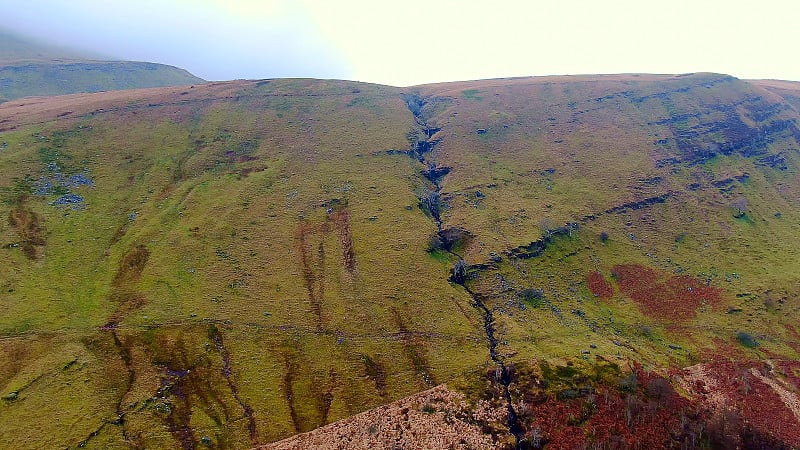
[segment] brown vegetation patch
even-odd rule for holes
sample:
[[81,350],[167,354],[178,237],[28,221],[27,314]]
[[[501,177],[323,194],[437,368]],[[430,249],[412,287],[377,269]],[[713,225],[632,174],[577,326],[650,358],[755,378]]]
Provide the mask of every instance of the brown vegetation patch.
[[385,398],[387,395],[387,384],[386,386],[387,376],[385,366],[379,361],[367,355],[362,355],[362,359],[364,366],[365,375],[372,380],[379,395]]
[[[283,355],[284,361],[284,374],[282,382],[282,389],[295,433],[307,432],[327,424],[330,411],[334,398],[334,391],[338,385],[338,374],[332,367],[326,372],[315,371],[311,372],[301,370],[306,364],[295,351],[288,351]],[[309,410],[309,406],[316,411]]]
[[257,172],[261,172],[267,169],[267,167],[265,166],[254,166],[256,167],[251,167],[243,168],[239,169],[236,173],[238,174],[240,178],[244,178],[248,177],[251,173]]
[[40,216],[26,206],[27,196],[21,196],[15,203],[9,214],[9,225],[16,231],[20,238],[19,246],[22,251],[29,259],[35,259],[37,256],[37,246],[42,246],[46,244],[45,232]]
[[791,339],[786,339],[786,344],[790,346],[794,351],[800,352],[800,333],[798,333],[797,328],[789,324],[785,324],[784,326],[788,333]]
[[677,321],[686,320],[694,316],[698,308],[705,305],[715,305],[721,302],[722,289],[710,286],[691,276],[665,274],[644,266],[634,264],[614,265],[612,272],[621,292],[632,299],[642,309],[645,314],[659,319]]
[[509,366],[511,381],[510,391],[521,427],[526,448],[566,449],[587,448],[698,448],[702,437],[704,415],[698,404],[679,395],[667,378],[636,365],[629,371],[622,371],[618,365],[598,358],[594,363],[569,363],[564,366],[552,366],[545,361],[535,364],[521,364]]
[[33,344],[26,339],[0,339],[0,358],[3,362],[0,366],[0,380],[11,380],[24,366],[26,361],[29,360],[33,351]]
[[[153,398],[154,403],[153,408],[180,446],[185,449],[193,449],[198,447],[199,441],[192,426],[192,416],[199,411],[222,430],[227,429],[226,424],[231,424],[241,417],[241,413],[226,401],[229,397],[221,387],[227,385],[224,376],[225,367],[220,368],[212,359],[209,353],[200,349],[197,342],[190,343],[189,339],[197,339],[179,332],[177,334],[167,333],[157,335],[149,347],[152,354],[152,364],[162,369],[160,385]],[[224,448],[230,446],[228,433],[222,432],[215,436],[217,446]]]
[[299,251],[301,267],[306,288],[308,293],[312,311],[316,319],[317,330],[322,331],[324,327],[322,312],[322,301],[324,297],[325,288],[324,265],[324,241],[319,241],[316,258],[313,251],[311,239],[314,229],[305,222],[300,222],[298,229]]
[[222,333],[217,327],[213,325],[209,327],[208,336],[219,353],[223,363],[222,373],[233,396],[236,401],[242,409],[248,421],[248,430],[251,443],[255,446],[258,442],[258,433],[253,408],[241,398],[237,384],[233,373],[231,356],[228,350],[225,346]]
[[145,297],[139,293],[131,290],[126,289],[114,288],[109,295],[109,300],[113,302],[117,305],[114,312],[111,315],[106,323],[102,328],[106,330],[114,330],[124,318],[130,313],[144,306],[147,302]]
[[781,372],[782,377],[792,388],[795,392],[800,392],[800,361],[784,360],[775,361],[776,368]]
[[122,259],[117,273],[113,282],[115,286],[118,286],[135,281],[139,279],[149,258],[150,253],[146,246],[140,244],[129,251]]
[[109,330],[116,328],[119,323],[124,319],[127,314],[146,305],[146,298],[139,292],[135,288],[132,284],[139,279],[149,258],[149,251],[144,245],[140,245],[130,250],[122,259],[118,270],[113,281],[111,291],[107,299],[117,305],[115,310],[111,315],[103,328]]
[[436,384],[428,361],[425,353],[424,342],[417,337],[411,334],[405,324],[399,312],[396,308],[392,308],[392,315],[399,332],[399,337],[402,343],[404,351],[416,373],[421,376],[426,385],[432,386]]
[[593,271],[588,274],[586,278],[587,286],[593,295],[602,299],[608,299],[612,297],[614,293],[611,283],[606,280],[602,274],[596,271]]
[[330,256],[325,247],[325,240],[329,233],[335,230],[338,234],[342,260],[336,262],[343,266],[347,273],[354,274],[356,267],[356,260],[352,237],[349,210],[336,202],[336,209],[330,208],[324,222],[316,225],[307,221],[300,221],[297,231],[298,241],[297,247],[304,281],[307,290],[312,311],[316,319],[318,331],[323,331],[325,323],[323,313],[323,301],[325,296],[326,282],[326,258]]
[[116,230],[110,241],[109,245],[112,246],[118,242],[124,237],[128,230],[129,226],[128,222],[121,224]]
[[350,222],[350,213],[348,209],[342,209],[344,210],[334,212],[332,215],[339,237],[345,269],[350,273],[354,272],[356,265],[355,255],[352,238]]
[[318,388],[317,396],[318,400],[317,405],[318,412],[320,417],[321,425],[327,424],[331,406],[334,398],[333,391],[337,383],[337,373],[332,367],[328,373],[327,381],[323,383],[314,383]]
[[676,393],[668,380],[639,371],[635,375],[638,385],[630,392],[623,392],[613,387],[602,386],[578,398],[559,399],[556,395],[549,395],[542,403],[527,405],[523,412],[533,419],[528,424],[527,436],[535,443],[547,443],[546,449],[565,449],[586,448],[594,444],[598,448],[642,448],[655,449],[674,448],[679,443],[686,443],[691,449],[700,442],[701,434],[699,413],[693,404]]
[[724,339],[716,337],[709,340],[704,340],[704,347],[700,348],[698,352],[699,356],[699,360],[708,362],[725,361],[729,359],[740,360],[747,360],[749,357],[747,353],[747,348],[739,342],[733,337],[728,339]]
[[110,332],[114,346],[118,353],[120,358],[124,365],[127,376],[125,379],[125,385],[117,401],[115,411],[116,411],[118,424],[122,427],[122,436],[127,439],[126,420],[126,412],[123,406],[136,380],[136,372],[131,351],[131,346],[128,340],[120,339],[116,331],[112,329]]
[[284,365],[284,376],[282,382],[282,389],[289,411],[295,433],[304,431],[300,421],[295,407],[293,385],[295,377],[295,373],[298,369],[298,365],[292,356],[285,356]]
[[713,413],[708,430],[712,443],[722,448],[795,448],[800,446],[800,404],[797,395],[771,367],[762,363],[726,361],[717,361],[683,369],[684,388],[695,398],[707,405]]

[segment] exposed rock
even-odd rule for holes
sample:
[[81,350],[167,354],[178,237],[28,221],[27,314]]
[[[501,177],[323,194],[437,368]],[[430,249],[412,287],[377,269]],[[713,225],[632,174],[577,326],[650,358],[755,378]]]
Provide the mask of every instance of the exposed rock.
[[579,225],[576,223],[569,223],[561,227],[550,230],[548,230],[546,235],[541,239],[534,241],[529,244],[511,249],[507,253],[508,256],[512,258],[526,259],[540,256],[544,251],[549,243],[555,238],[559,237],[570,236],[572,232],[578,229]]
[[459,227],[451,227],[438,232],[438,235],[441,241],[441,248],[447,251],[452,251],[457,248],[468,244],[473,237],[473,235],[468,231]]
[[463,395],[451,390],[445,385],[440,385],[429,390],[331,424],[307,433],[297,435],[278,442],[259,447],[263,450],[316,449],[322,450],[346,448],[354,450],[384,448],[423,449],[467,448],[480,449],[500,448],[490,435],[484,434],[474,418],[478,414],[469,410]]
[[621,213],[630,210],[638,210],[648,206],[660,203],[665,203],[667,199],[674,195],[670,192],[657,196],[646,198],[640,201],[630,202],[615,206],[605,211],[606,214]]
[[785,170],[788,168],[786,164],[786,160],[783,152],[778,152],[780,153],[767,155],[756,159],[756,164],[762,166],[766,166],[777,169],[781,170]]
[[451,169],[450,167],[441,166],[437,166],[433,164],[429,164],[426,169],[422,172],[423,176],[434,184],[438,184],[443,177],[450,173]]
[[83,204],[85,200],[82,196],[75,194],[67,194],[58,198],[58,199],[51,203],[53,205],[65,206],[68,205],[77,206]]

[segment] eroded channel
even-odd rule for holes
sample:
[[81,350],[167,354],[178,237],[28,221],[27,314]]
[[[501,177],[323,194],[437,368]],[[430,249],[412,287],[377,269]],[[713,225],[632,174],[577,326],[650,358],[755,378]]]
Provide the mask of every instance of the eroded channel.
[[472,298],[474,308],[478,309],[483,319],[483,326],[491,359],[497,367],[497,380],[502,386],[503,395],[507,405],[507,425],[510,433],[514,436],[517,450],[525,447],[524,431],[521,426],[510,394],[511,375],[502,357],[498,352],[498,342],[492,310],[486,304],[480,294],[470,289],[466,282],[470,277],[470,270],[479,270],[479,268],[470,268],[461,255],[456,252],[452,243],[454,234],[470,235],[469,231],[458,228],[444,229],[441,213],[445,206],[442,200],[442,181],[451,171],[450,167],[440,166],[436,163],[433,153],[440,140],[433,137],[442,129],[431,124],[428,108],[437,98],[424,97],[414,94],[404,94],[403,97],[409,110],[414,116],[418,129],[413,131],[409,155],[418,161],[423,167],[421,174],[426,181],[426,189],[419,195],[419,207],[436,223],[438,238],[442,244],[441,249],[457,259],[452,271],[449,281],[462,287]]

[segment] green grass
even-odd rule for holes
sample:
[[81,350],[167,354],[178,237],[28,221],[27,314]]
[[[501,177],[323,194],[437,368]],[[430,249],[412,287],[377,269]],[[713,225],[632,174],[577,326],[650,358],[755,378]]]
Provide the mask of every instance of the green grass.
[[744,346],[751,349],[755,348],[759,346],[759,342],[749,333],[742,331],[738,331],[736,334],[736,338],[739,343]]
[[169,86],[178,86],[205,83],[202,79],[196,77],[182,69],[165,65],[150,63],[118,61],[77,61],[65,63],[51,62],[39,62],[0,66],[0,77],[14,81],[0,89],[0,97],[10,100],[30,96],[48,96],[87,92]]
[[480,101],[484,98],[478,95],[481,91],[477,89],[468,89],[463,91],[462,92],[462,96],[463,94],[464,98],[473,100]]

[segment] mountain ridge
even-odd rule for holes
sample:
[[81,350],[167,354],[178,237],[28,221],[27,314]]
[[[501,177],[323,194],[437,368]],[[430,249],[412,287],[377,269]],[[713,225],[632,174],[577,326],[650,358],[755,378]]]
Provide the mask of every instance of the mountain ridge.
[[205,81],[180,68],[162,64],[143,62],[121,61],[84,54],[78,51],[36,42],[24,37],[0,30],[0,101],[4,101],[31,96],[45,96],[69,94],[74,93],[136,88],[199,84]]

